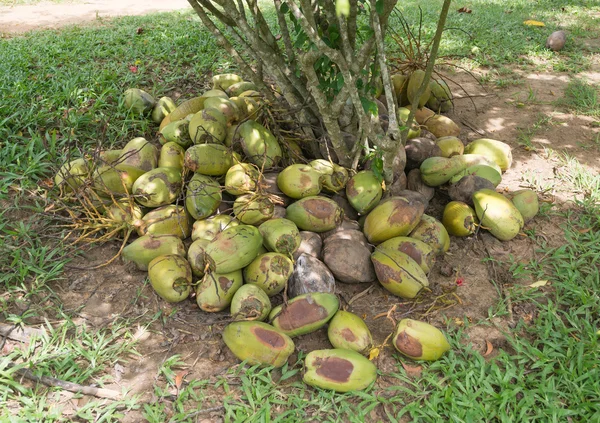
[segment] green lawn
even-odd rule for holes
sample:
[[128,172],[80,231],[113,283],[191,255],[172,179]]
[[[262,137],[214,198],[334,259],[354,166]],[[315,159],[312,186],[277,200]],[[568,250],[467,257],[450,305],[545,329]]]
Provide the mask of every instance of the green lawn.
[[[36,364],[36,371],[86,385],[135,347],[135,340],[127,328],[131,322],[119,319],[111,329],[76,328],[49,284],[60,278],[67,259],[67,247],[51,236],[50,223],[40,215],[46,206],[44,183],[64,157],[97,146],[121,145],[135,135],[151,135],[155,129],[146,122],[126,116],[120,103],[123,90],[134,85],[154,94],[188,98],[204,90],[209,72],[234,69],[234,62],[215,45],[214,38],[200,28],[198,20],[188,13],[171,13],[141,17],[121,18],[93,27],[34,32],[0,41],[0,269],[0,320],[23,324],[48,313],[65,323],[63,328],[52,331],[37,350],[22,349],[0,359],[0,415],[18,414],[14,421],[71,421],[51,406],[56,390],[26,388],[8,363],[19,358]],[[228,375],[217,384],[228,392],[222,404],[229,421],[298,421],[311,412],[320,421],[364,421],[373,408],[382,404],[392,422],[408,416],[416,421],[437,422],[449,419],[458,422],[593,422],[600,421],[600,369],[598,361],[600,314],[598,258],[600,254],[600,178],[568,160],[564,180],[586,191],[588,200],[565,215],[565,245],[556,249],[538,244],[540,261],[512,265],[513,276],[551,280],[550,286],[540,290],[517,288],[511,291],[513,304],[533,303],[536,319],[529,323],[520,322],[508,337],[512,352],[503,351],[490,361],[466,345],[462,330],[449,326],[453,351],[435,363],[424,365],[422,377],[410,380],[401,366],[387,377],[398,382],[395,388],[340,395],[307,388],[296,380],[301,364],[292,364],[281,372],[268,369],[250,369]],[[588,68],[593,52],[586,49],[581,40],[600,36],[597,1],[474,0],[464,4],[473,10],[470,15],[455,12],[463,3],[453,3],[441,54],[470,69],[501,70],[527,66],[531,69],[575,72]],[[117,402],[94,401],[81,408],[77,417],[84,421],[118,421],[121,414],[134,407],[142,410],[149,421],[164,422],[166,413],[163,401],[140,405],[135,398]],[[191,413],[204,402],[208,381],[196,381],[187,386],[176,400],[174,421],[195,421]],[[408,1],[400,5],[410,22],[418,22],[418,4],[423,10],[423,33],[426,38],[432,35],[440,1]],[[570,41],[561,56],[542,49],[547,34],[565,24]],[[574,82],[568,106],[580,111],[583,101],[598,107],[598,94]],[[168,396],[167,388],[175,384],[172,368],[178,365],[175,356],[159,370],[168,387],[155,386],[157,398]],[[528,18],[546,22],[545,29],[526,27],[521,23]],[[502,316],[507,313],[506,303],[499,303],[490,316]],[[287,410],[277,418],[273,413],[277,406]],[[94,364],[96,373],[81,371]],[[472,324],[490,325],[490,319]]]

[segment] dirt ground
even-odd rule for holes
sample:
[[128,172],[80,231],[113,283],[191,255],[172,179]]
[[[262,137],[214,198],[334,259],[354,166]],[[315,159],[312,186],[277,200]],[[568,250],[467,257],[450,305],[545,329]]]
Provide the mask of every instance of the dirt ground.
[[0,6],[0,33],[20,33],[35,29],[46,28],[54,29],[73,24],[88,23],[106,18],[129,15],[141,15],[156,12],[162,12],[186,9],[191,8],[186,0],[75,0],[58,3],[43,2],[32,5]]
[[[160,300],[146,281],[147,273],[118,262],[94,271],[87,270],[90,266],[108,260],[118,249],[117,243],[89,250],[86,255],[70,263],[63,281],[55,287],[62,299],[66,310],[76,310],[80,320],[91,327],[107,327],[117,315],[135,319],[141,324],[159,311],[168,318],[156,321],[140,339],[138,349],[140,356],[131,358],[114,384],[106,387],[118,390],[124,388],[142,396],[145,401],[153,401],[152,385],[156,383],[157,370],[163,360],[178,353],[190,368],[185,380],[214,378],[239,362],[221,341],[221,333],[229,318],[228,313],[206,313],[200,310],[192,297],[182,304],[172,305]],[[465,97],[456,86],[452,87],[457,96],[454,113],[448,115],[462,127],[461,139],[466,143],[477,138],[487,137],[505,141],[513,147],[514,166],[505,173],[500,189],[514,190],[524,187],[537,189],[542,203],[554,203],[558,208],[568,207],[573,197],[571,189],[558,179],[562,167],[556,156],[550,155],[543,147],[565,152],[596,172],[600,170],[598,137],[600,128],[593,118],[560,112],[552,103],[561,98],[571,75],[558,73],[523,73],[524,84],[503,89],[483,88],[464,72],[455,73],[448,69],[448,75],[467,90],[473,101]],[[395,327],[384,315],[396,305],[390,316],[396,321],[404,317],[423,318],[443,327],[448,320],[459,326],[464,317],[475,323],[487,318],[489,309],[496,305],[514,284],[532,284],[532,280],[513,280],[505,267],[484,262],[488,254],[500,261],[509,260],[525,263],[536,256],[536,245],[529,237],[520,236],[509,242],[501,242],[485,233],[476,238],[453,238],[449,252],[438,260],[429,277],[432,290],[417,301],[400,301],[386,292],[377,282],[357,285],[337,284],[342,307],[363,317],[371,330],[376,344],[381,344]],[[59,14],[64,6],[70,12],[59,20],[38,11],[31,21],[25,13],[34,13],[32,8],[0,8],[0,27],[22,31],[36,27],[54,27],[64,24],[94,19],[96,9],[103,16],[138,13],[142,4],[150,11],[170,10],[188,5],[182,0],[170,3],[137,0],[97,1],[74,5],[45,6]],[[508,318],[493,318],[490,325],[473,325],[468,332],[473,346],[484,352],[488,341],[497,349],[508,348],[503,333],[519,319],[532,320],[531,311],[525,304],[512,304]],[[534,232],[539,241],[556,247],[563,243],[560,221],[541,216],[526,224],[525,230]],[[297,349],[304,352],[330,347],[325,328],[295,339]],[[388,346],[377,359],[378,368],[383,372],[395,369],[394,353]],[[448,198],[440,189],[426,212],[438,219]],[[591,70],[582,75],[592,81],[600,81],[600,63],[595,63]],[[518,140],[523,131],[531,131],[532,147],[520,144]],[[534,123],[544,116],[548,123],[533,131]],[[131,415],[126,421],[139,421],[139,416]],[[281,303],[282,297],[276,296],[273,305]],[[535,93],[535,101],[529,101],[531,93]],[[385,387],[386,381],[382,380],[379,387]]]

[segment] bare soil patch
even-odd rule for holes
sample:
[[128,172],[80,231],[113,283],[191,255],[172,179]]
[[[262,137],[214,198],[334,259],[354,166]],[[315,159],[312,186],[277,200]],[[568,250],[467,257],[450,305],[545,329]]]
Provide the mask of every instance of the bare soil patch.
[[0,34],[5,33],[10,34],[21,33],[36,29],[55,29],[69,25],[88,23],[118,16],[134,16],[150,13],[189,9],[189,3],[184,0],[172,0],[168,1],[154,0],[76,0],[61,3],[43,2],[31,5],[0,6]]

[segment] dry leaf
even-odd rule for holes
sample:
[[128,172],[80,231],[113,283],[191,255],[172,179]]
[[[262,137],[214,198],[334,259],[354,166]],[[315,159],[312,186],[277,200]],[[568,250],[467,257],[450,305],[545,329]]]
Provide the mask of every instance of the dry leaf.
[[401,364],[404,369],[409,377],[413,378],[417,378],[421,376],[422,372],[422,366],[417,366],[413,367],[408,365],[403,362],[401,362]]
[[472,10],[466,7],[462,7],[457,10],[458,13],[465,13],[469,14],[472,13]]
[[464,321],[460,318],[455,318],[454,321],[457,326],[461,326],[464,325]]
[[181,387],[184,378],[189,372],[189,370],[183,370],[179,372],[178,372],[175,377],[175,386],[177,389],[177,391],[179,391]]
[[380,353],[380,349],[376,347],[374,348],[372,348],[369,353],[369,360],[371,361],[377,358],[379,358],[378,357]]
[[487,340],[486,341],[487,348],[486,351],[483,355],[483,357],[487,357],[488,356],[493,352],[494,348],[491,342]]
[[540,280],[538,281],[533,283],[529,285],[529,287],[534,288],[546,286],[549,283],[548,280]]
[[527,20],[523,22],[525,25],[529,26],[544,27],[545,25],[543,22],[534,20]]

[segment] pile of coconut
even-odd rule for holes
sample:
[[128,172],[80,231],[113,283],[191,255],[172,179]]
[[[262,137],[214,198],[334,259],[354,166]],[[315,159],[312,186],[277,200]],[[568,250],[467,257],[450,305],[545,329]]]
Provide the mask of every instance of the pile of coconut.
[[[459,138],[458,127],[449,118],[424,107],[417,112],[417,124],[406,148],[408,163],[404,189],[391,196],[373,170],[353,171],[323,159],[307,160],[300,145],[282,138],[262,112],[270,106],[252,83],[232,74],[213,76],[213,89],[178,105],[165,96],[157,101],[141,89],[128,89],[124,95],[124,104],[133,114],[149,116],[159,125],[156,143],[140,137],[129,141],[122,149],[104,151],[94,157],[82,157],[64,164],[54,180],[65,198],[87,198],[113,226],[127,232],[127,243],[120,257],[146,271],[155,292],[167,302],[184,302],[191,296],[203,312],[230,310],[233,321],[223,332],[224,341],[238,359],[281,367],[295,349],[293,339],[326,326],[333,349],[312,352],[306,356],[304,381],[311,385],[341,391],[364,389],[376,378],[376,366],[366,358],[374,343],[366,323],[355,314],[340,310],[335,285],[378,282],[391,293],[405,299],[413,299],[429,286],[428,275],[437,257],[448,251],[452,236],[470,236],[481,227],[503,241],[512,239],[537,212],[537,195],[528,189],[513,193],[510,198],[494,191],[511,162],[510,146],[500,141],[480,138],[465,146]],[[436,360],[450,348],[442,331],[424,322],[404,318],[397,326],[391,342],[399,352],[416,360]],[[447,188],[452,201],[446,206],[441,221],[424,213],[437,187]],[[411,77],[395,76],[394,81],[399,100]],[[399,119],[406,118],[406,109],[400,108]],[[445,100],[436,106],[443,112]],[[418,137],[426,129],[428,137]]]

